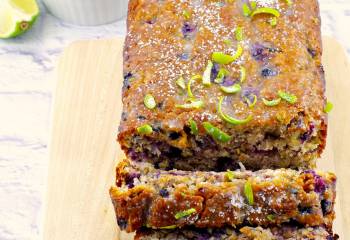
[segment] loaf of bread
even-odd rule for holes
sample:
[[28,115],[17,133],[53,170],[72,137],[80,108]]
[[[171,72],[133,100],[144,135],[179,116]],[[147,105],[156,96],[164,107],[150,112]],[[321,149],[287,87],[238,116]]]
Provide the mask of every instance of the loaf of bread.
[[118,165],[116,187],[111,188],[110,193],[115,209],[118,222],[120,228],[129,232],[135,231],[143,227],[156,229],[171,228],[180,228],[186,226],[194,226],[200,228],[221,228],[227,226],[272,226],[293,222],[303,226],[323,226],[331,230],[334,217],[335,186],[336,178],[333,173],[317,172],[312,170],[304,171],[297,171],[289,169],[250,171],[202,172],[194,172],[175,170],[168,171],[156,169],[149,163],[139,163],[124,161]]
[[288,225],[284,225],[279,227],[266,228],[258,227],[243,227],[239,229],[228,228],[218,229],[184,229],[162,230],[143,229],[136,232],[135,240],[334,240],[338,239],[338,236],[333,234],[322,227],[295,227]]
[[325,145],[327,126],[327,118],[324,108],[326,102],[325,95],[324,71],[321,62],[322,48],[321,43],[319,10],[317,0],[307,0],[289,1],[283,0],[263,1],[223,0],[130,0],[127,22],[128,28],[124,52],[123,114],[118,139],[122,147],[129,157],[136,161],[150,161],[160,168],[190,170],[221,170],[237,168],[239,162],[243,163],[247,169],[302,167],[311,168],[315,166],[315,158],[319,157]]

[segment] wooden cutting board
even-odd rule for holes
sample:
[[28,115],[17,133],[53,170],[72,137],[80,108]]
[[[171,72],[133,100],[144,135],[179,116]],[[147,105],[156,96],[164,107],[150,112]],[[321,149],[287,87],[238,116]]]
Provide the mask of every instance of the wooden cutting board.
[[[57,86],[54,100],[50,148],[50,159],[44,228],[44,240],[121,240],[132,239],[132,236],[121,233],[117,229],[112,205],[109,198],[108,191],[114,180],[114,167],[116,163],[123,155],[115,140],[121,111],[122,63],[122,40],[118,39],[75,42],[64,51],[60,59],[56,73],[56,80]],[[341,240],[350,235],[350,193],[347,188],[350,180],[350,106],[348,98],[350,94],[350,66],[342,47],[334,40],[330,38],[324,38],[324,57],[323,61],[326,73],[327,83],[327,95],[335,106],[329,117],[329,131],[327,148],[319,165],[321,169],[335,171],[338,177],[337,219],[335,225],[335,231],[340,234]]]

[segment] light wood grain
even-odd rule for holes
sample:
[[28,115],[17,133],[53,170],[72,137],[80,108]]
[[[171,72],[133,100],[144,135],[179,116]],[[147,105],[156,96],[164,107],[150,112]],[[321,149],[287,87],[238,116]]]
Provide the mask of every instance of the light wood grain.
[[[108,195],[108,190],[114,179],[114,168],[117,160],[124,156],[115,140],[121,109],[122,65],[122,40],[114,39],[79,42],[75,43],[66,49],[58,65],[56,77],[57,83],[52,124],[50,151],[50,163],[45,215],[44,240],[99,240],[132,239],[132,236],[121,233],[117,230],[113,208]],[[350,140],[350,108],[347,100],[350,94],[350,67],[343,50],[337,42],[329,38],[324,38],[324,63],[327,81],[327,94],[335,106],[329,117],[329,131],[327,148],[319,164],[320,169],[335,171],[338,176],[337,220],[335,226],[335,231],[340,234],[342,239],[350,235],[350,196],[346,186],[350,183]]]

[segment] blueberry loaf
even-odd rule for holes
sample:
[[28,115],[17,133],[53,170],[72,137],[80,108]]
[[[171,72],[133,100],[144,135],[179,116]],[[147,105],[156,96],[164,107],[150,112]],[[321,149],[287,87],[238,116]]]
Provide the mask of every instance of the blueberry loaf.
[[305,240],[303,239],[312,240],[334,240],[338,239],[338,236],[333,234],[322,227],[308,227],[302,228],[285,225],[280,227],[265,228],[259,227],[242,227],[239,231],[231,228],[217,229],[185,229],[161,230],[143,229],[136,232],[135,240],[211,240]]
[[265,1],[221,0],[130,0],[127,23],[128,29],[125,43],[124,56],[123,112],[118,139],[122,147],[129,157],[136,161],[148,161],[163,169],[200,170],[221,170],[237,168],[239,161],[249,169],[256,170],[263,168],[312,168],[324,148],[327,129],[327,118],[324,108],[326,102],[325,95],[324,73],[321,63],[322,48],[321,43],[319,10],[317,0],[298,0],[294,1],[280,0]]
[[331,230],[334,217],[334,206],[336,177],[331,173],[316,172],[312,170],[304,171],[297,171],[289,169],[250,171],[202,172],[191,172],[176,170],[167,171],[154,168],[151,164],[122,161],[117,168],[117,174],[116,187],[111,188],[110,193],[120,228],[130,232],[137,230],[142,227],[158,229],[177,228],[188,226],[194,226],[200,228],[219,228],[227,226],[275,226],[284,223],[295,223],[305,226],[324,226]]

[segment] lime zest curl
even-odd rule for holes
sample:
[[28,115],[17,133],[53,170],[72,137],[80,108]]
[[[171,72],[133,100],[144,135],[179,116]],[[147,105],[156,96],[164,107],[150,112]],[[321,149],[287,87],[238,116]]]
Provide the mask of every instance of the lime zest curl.
[[278,91],[278,96],[284,100],[291,104],[295,104],[296,103],[298,99],[297,96],[294,95],[290,93],[285,92],[281,90]]
[[177,219],[177,220],[190,215],[197,212],[195,208],[191,208],[180,212],[177,212],[175,215],[175,219]]
[[242,55],[243,51],[243,49],[241,45],[239,44],[235,53],[233,56],[225,54],[222,52],[213,52],[212,55],[212,60],[217,63],[222,64],[229,64],[235,61]]
[[244,193],[249,205],[253,205],[254,203],[254,196],[251,182],[248,179],[244,185]]
[[238,84],[234,84],[230,86],[221,86],[220,89],[224,92],[230,94],[236,93],[241,91],[241,86]]
[[182,76],[176,80],[176,84],[182,89],[185,90],[186,88],[186,86],[184,78]]
[[189,124],[191,131],[190,133],[194,135],[198,135],[199,130],[198,129],[197,123],[192,119],[190,119],[189,122]]
[[147,135],[151,134],[153,131],[152,127],[148,124],[144,124],[137,128],[137,132],[140,134]]
[[144,105],[149,109],[154,109],[156,106],[156,102],[154,98],[151,94],[146,94],[144,98]]
[[262,98],[263,102],[265,105],[270,107],[278,105],[281,101],[281,98],[277,98],[272,100],[268,100],[264,98]]
[[222,104],[224,99],[223,95],[221,98],[220,96],[218,107],[218,112],[221,118],[225,121],[234,125],[239,125],[247,123],[253,119],[252,115],[250,115],[246,118],[241,120],[242,119],[237,119],[230,116],[224,113],[223,114],[222,108]]
[[209,135],[215,140],[222,143],[226,143],[232,140],[232,137],[218,128],[213,126],[212,124],[208,122],[204,122],[203,125],[204,128]]
[[203,85],[206,86],[210,86],[211,84],[211,74],[213,66],[213,64],[211,60],[208,60],[208,62],[205,70],[203,74],[202,81]]
[[333,108],[333,104],[329,101],[327,101],[326,106],[324,108],[324,112],[327,113],[331,112]]
[[251,16],[252,18],[257,15],[262,14],[269,14],[274,16],[278,18],[279,16],[280,18],[280,13],[277,9],[268,7],[260,7],[262,8],[258,8],[254,10],[251,14]]
[[200,75],[196,75],[192,76],[189,80],[187,84],[187,91],[188,97],[191,98],[189,99],[194,98],[194,96],[191,89],[191,85],[193,81],[202,79],[202,76]]

